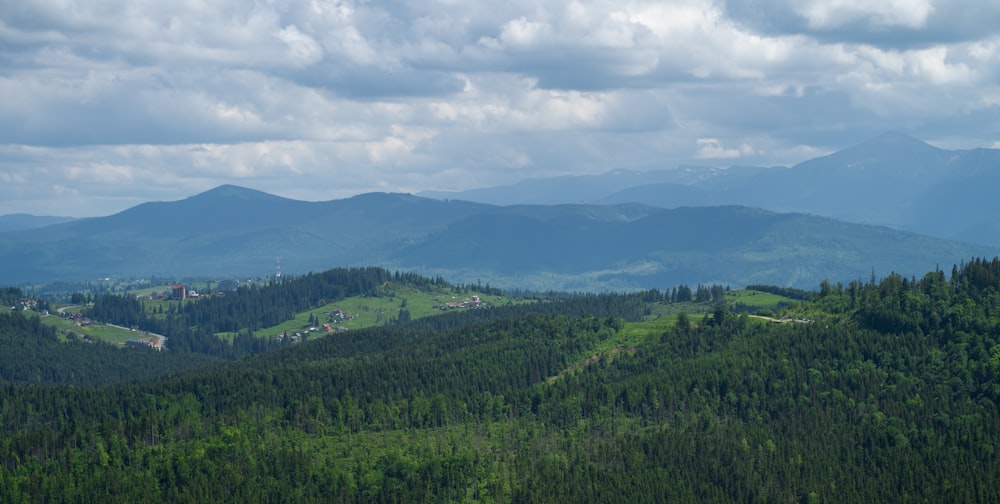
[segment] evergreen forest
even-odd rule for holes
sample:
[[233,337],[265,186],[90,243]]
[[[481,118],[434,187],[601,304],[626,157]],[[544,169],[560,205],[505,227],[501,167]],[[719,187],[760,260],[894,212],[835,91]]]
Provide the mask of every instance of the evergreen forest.
[[[431,289],[445,282],[376,268],[339,269],[238,289],[203,299],[153,308],[128,295],[101,294],[85,312],[93,319],[163,334],[169,343],[163,352],[68,339],[25,311],[0,312],[0,502],[333,502],[356,503],[467,502],[830,502],[1000,502],[1000,259],[976,259],[909,279],[895,274],[846,284],[823,282],[814,292],[753,285],[753,292],[789,300],[764,310],[734,301],[718,286],[627,293],[537,295],[529,302],[457,311],[324,336],[299,343],[255,337],[254,332],[324,304],[351,296],[388,296],[398,284]],[[1,292],[5,304],[24,296],[12,287]],[[230,342],[215,336],[224,330],[240,333]]]

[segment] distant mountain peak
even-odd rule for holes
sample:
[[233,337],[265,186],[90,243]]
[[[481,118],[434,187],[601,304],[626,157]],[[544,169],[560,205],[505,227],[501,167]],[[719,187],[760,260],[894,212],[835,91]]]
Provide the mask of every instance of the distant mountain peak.
[[890,131],[846,150],[877,151],[900,151],[904,152],[925,151],[939,151],[940,149],[914,137],[895,131]]
[[898,131],[887,131],[872,140],[883,143],[900,142],[912,142],[925,143],[914,137]]
[[825,170],[846,168],[855,170],[879,167],[878,170],[886,170],[899,174],[904,170],[912,171],[922,166],[928,166],[947,152],[908,135],[897,132],[887,132],[869,140],[822,157],[811,159],[798,164],[796,168],[820,169]]
[[187,200],[216,199],[235,199],[247,201],[266,201],[283,200],[288,199],[258,190],[230,184],[225,184],[187,198]]

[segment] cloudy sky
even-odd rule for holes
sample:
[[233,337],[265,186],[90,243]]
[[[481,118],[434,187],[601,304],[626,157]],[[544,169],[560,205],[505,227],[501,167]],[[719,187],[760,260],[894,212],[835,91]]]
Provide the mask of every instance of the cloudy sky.
[[502,184],[529,177],[606,172],[613,169],[669,169],[680,163],[790,165],[895,130],[950,149],[1000,145],[1000,4],[978,0],[785,0],[536,1],[474,2],[459,0],[286,1],[0,0],[0,213],[83,216],[107,215],[149,200],[177,200],[228,182],[304,200],[330,200],[370,191],[458,190]]

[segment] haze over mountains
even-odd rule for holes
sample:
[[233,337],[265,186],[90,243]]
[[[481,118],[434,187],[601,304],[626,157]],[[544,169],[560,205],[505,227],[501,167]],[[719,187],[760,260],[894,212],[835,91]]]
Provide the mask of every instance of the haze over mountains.
[[13,231],[37,228],[70,221],[75,220],[71,217],[45,216],[38,216],[20,213],[22,214],[18,214],[0,215],[0,232]]
[[913,274],[1000,252],[1000,209],[988,194],[1000,185],[1000,150],[945,151],[899,134],[888,134],[863,144],[789,168],[736,167],[727,169],[691,167],[649,172],[614,171],[603,175],[530,180],[509,186],[452,194],[444,200],[401,194],[374,193],[326,202],[298,201],[236,186],[223,186],[179,201],[145,203],[111,216],[64,221],[6,215],[0,223],[21,223],[0,233],[0,275],[6,283],[116,276],[264,276],[273,274],[279,257],[284,272],[301,273],[339,266],[377,265],[499,286],[538,289],[594,290],[669,287],[682,283],[717,283],[740,286],[754,282],[814,289],[821,280],[846,281],[891,273]]
[[637,172],[620,170],[594,176],[571,176],[523,181],[513,185],[453,193],[431,192],[419,194],[430,197],[468,200],[501,205],[516,204],[596,203],[609,204],[632,202],[667,208],[687,206],[744,205],[780,212],[797,212],[831,217],[845,221],[888,226],[946,239],[1000,246],[1000,206],[994,193],[1000,186],[1000,149],[944,150],[899,133],[887,133],[868,142],[787,168],[738,166],[726,169],[688,166],[672,170]]
[[997,248],[936,239],[882,227],[854,224],[802,214],[784,214],[738,206],[667,209],[637,204],[603,205],[499,206],[457,201],[441,201],[404,194],[373,193],[329,202],[302,202],[234,186],[224,186],[180,201],[147,203],[108,217],[83,219],[36,229],[0,233],[0,276],[8,283],[85,278],[145,276],[269,276],[280,256],[283,273],[304,273],[339,266],[378,265],[430,274],[462,282],[481,282],[509,288],[588,290],[667,288],[680,284],[717,283],[738,286],[759,283],[814,289],[822,279],[846,281],[891,273],[916,274],[979,256],[997,255]]

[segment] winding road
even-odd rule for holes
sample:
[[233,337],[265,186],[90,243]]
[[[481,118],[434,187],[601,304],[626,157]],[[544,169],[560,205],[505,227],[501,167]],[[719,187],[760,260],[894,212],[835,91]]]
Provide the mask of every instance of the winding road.
[[[148,340],[152,339],[152,343],[151,346],[158,351],[162,351],[167,340],[165,336],[153,333],[142,332],[149,337],[138,338],[136,339],[144,340]],[[58,308],[56,311],[61,315],[65,315],[65,311],[81,307],[83,305],[71,305]],[[132,330],[129,328],[113,324],[101,324],[111,327],[122,329],[128,331]]]

